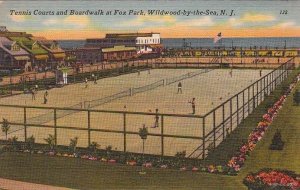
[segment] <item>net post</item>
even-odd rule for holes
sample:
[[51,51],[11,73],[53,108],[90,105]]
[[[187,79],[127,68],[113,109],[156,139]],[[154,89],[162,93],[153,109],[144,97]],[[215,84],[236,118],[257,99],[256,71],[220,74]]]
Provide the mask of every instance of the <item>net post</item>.
[[57,110],[58,109],[54,108],[54,131],[55,145],[57,145]]
[[123,116],[123,133],[124,137],[123,135],[124,140],[123,138],[124,142],[124,152],[126,152],[126,146],[127,148],[126,141],[126,114],[124,111]]
[[161,115],[161,156],[164,156],[164,117],[165,116]]
[[24,139],[25,137],[24,142],[27,142],[27,120],[26,107],[24,107]]
[[91,144],[91,130],[90,132],[91,124],[91,120],[90,122],[91,118],[90,117],[91,113],[90,115],[90,110],[87,111],[88,117],[88,148]]

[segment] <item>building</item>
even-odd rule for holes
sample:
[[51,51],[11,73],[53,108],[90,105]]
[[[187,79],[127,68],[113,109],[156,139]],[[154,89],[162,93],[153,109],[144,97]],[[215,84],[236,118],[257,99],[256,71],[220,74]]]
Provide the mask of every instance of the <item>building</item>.
[[102,61],[101,52],[101,48],[99,47],[84,47],[82,48],[77,48],[75,52],[76,60],[76,61],[81,63],[82,64],[93,64],[98,63]]
[[106,38],[111,39],[134,39],[135,41],[135,46],[137,49],[137,54],[153,53],[159,51],[157,50],[162,48],[160,34],[158,33],[121,33],[119,34],[106,34]]
[[31,63],[35,70],[44,70],[47,66],[48,61],[49,59],[48,52],[44,49],[41,46],[37,41],[33,40],[28,37],[9,37],[9,39],[17,42],[18,44],[19,45],[30,54]]
[[152,53],[160,53],[162,49],[160,34],[158,33],[115,33],[113,34],[106,34],[105,38],[87,39],[86,42],[85,46],[88,47],[94,47],[107,48],[116,46],[135,47],[138,55]]
[[87,39],[86,42],[85,47],[94,47],[105,48],[117,46],[122,45],[129,47],[135,47],[136,45],[136,43],[135,38],[122,39],[114,38],[94,38],[92,39]]
[[77,62],[76,51],[76,49],[66,49],[65,52],[66,55],[65,59],[65,63],[68,63],[66,64],[71,65]]
[[64,60],[66,56],[65,52],[59,45],[56,41],[48,40],[44,38],[38,37],[31,37],[31,39],[36,41],[40,44],[42,48],[48,52],[49,59],[48,62],[51,63],[52,68],[54,68],[58,65],[60,65],[64,63]]
[[104,61],[113,61],[128,60],[132,59],[136,57],[137,57],[137,52],[135,47],[127,47],[123,45],[124,46],[115,46],[111,48],[103,48],[102,51],[102,57]]
[[137,52],[138,56],[140,54],[155,53],[160,52],[160,51],[162,48],[160,34],[158,33],[117,33],[113,34],[106,34],[106,37],[104,38],[111,39],[134,39],[135,43],[135,47],[137,48]]
[[26,71],[31,69],[31,66],[30,57],[29,53],[19,46],[16,41],[12,41],[5,37],[0,37],[0,68],[5,69],[23,69]]

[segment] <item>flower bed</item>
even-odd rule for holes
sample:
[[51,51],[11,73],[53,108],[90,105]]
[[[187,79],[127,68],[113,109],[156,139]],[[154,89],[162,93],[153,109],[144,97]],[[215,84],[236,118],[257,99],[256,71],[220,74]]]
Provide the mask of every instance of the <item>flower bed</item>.
[[273,190],[278,189],[282,190],[285,189],[291,189],[293,190],[300,189],[300,183],[299,178],[300,180],[300,175],[298,175],[291,171],[283,170],[278,170],[270,169],[266,168],[268,169],[263,169],[256,173],[251,173],[246,176],[243,181],[244,184],[249,188],[253,190],[257,190],[264,189],[264,190],[273,189]]
[[290,84],[288,88],[284,93],[279,99],[279,100],[274,103],[272,107],[271,106],[263,116],[262,119],[248,137],[248,141],[244,144],[241,147],[238,153],[234,156],[228,161],[227,165],[231,168],[236,172],[238,172],[242,166],[243,166],[246,159],[250,152],[253,151],[258,141],[260,141],[270,125],[272,123],[278,112],[281,108],[287,97],[296,86],[296,85],[298,81],[296,80]]

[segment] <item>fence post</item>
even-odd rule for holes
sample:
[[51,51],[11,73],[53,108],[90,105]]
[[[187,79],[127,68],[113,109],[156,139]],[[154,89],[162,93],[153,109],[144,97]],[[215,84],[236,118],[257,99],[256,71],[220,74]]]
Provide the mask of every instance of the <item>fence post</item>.
[[[269,77],[270,77],[270,85],[271,83],[270,89],[270,93],[272,91],[272,87],[273,85],[276,86],[276,70],[272,72]],[[275,77],[275,81],[274,79]],[[273,82],[274,80],[274,84]]]
[[269,75],[267,75],[267,93],[269,96]]
[[264,95],[263,93],[265,99],[266,89],[266,83],[265,85],[266,81],[265,79],[266,77],[263,78],[263,82],[264,86],[263,89],[264,93],[263,91]]
[[255,108],[255,95],[254,91],[255,87],[254,89],[255,82],[252,86],[252,97],[253,105],[253,109],[252,110],[256,109]]
[[161,115],[161,156],[164,156],[164,117],[165,116]]
[[260,79],[260,104],[263,100],[262,97],[263,99],[262,86],[262,79]]
[[247,98],[248,106],[248,115],[250,115],[250,85],[248,88],[248,100]]
[[57,145],[57,110],[58,109],[54,108],[54,133],[55,141],[55,145]]
[[243,90],[243,98],[242,99],[243,105],[242,109],[243,107],[243,119],[245,119],[245,110],[244,112],[245,106],[245,99],[244,94],[245,90]]
[[27,140],[27,120],[26,111],[26,107],[24,107],[24,139],[25,137],[24,142],[28,141]]
[[223,125],[222,127],[223,127],[222,131],[223,135],[223,141],[225,138],[225,102],[222,106],[222,117],[223,123],[222,121]]
[[[272,76],[271,81],[272,86],[271,84],[272,87],[274,83],[274,88],[276,88],[278,79],[279,74],[278,76],[278,70],[276,70],[274,76],[272,74],[271,78]],[[273,88],[270,90],[273,91]]]
[[259,90],[258,85],[259,82],[257,80],[256,85],[256,108],[259,104],[258,103],[259,95],[258,88]]
[[215,109],[213,112],[213,136],[214,142],[213,143],[215,149],[216,146],[216,120]]
[[237,105],[236,103],[237,107],[237,126],[239,123],[239,95],[238,93],[236,97],[238,98],[236,98],[237,102]]
[[230,100],[230,132],[232,132],[233,121],[232,120],[232,97]]
[[202,158],[205,159],[205,137],[206,139],[205,135],[206,137],[205,132],[205,117],[203,117],[202,120],[202,126],[203,124],[202,133],[202,138],[203,136],[202,142],[203,140],[202,145],[203,147],[202,150],[203,148],[202,153]]
[[276,72],[273,72],[271,76],[272,78],[271,77],[272,83],[271,82],[272,86],[271,84],[272,88],[271,90],[273,91],[277,86],[277,70],[274,71]]
[[124,138],[124,151],[125,153],[127,149],[125,148],[127,147],[126,140],[126,114],[124,111],[123,116],[123,130],[124,134],[123,132]]
[[87,111],[88,115],[88,148],[91,144],[91,135],[90,132],[91,134],[90,127],[91,129],[90,115],[90,110]]

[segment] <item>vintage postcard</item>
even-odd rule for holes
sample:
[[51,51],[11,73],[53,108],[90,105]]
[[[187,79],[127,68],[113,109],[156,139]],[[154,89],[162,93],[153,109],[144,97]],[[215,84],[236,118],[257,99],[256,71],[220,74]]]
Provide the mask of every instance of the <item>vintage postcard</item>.
[[12,1],[0,0],[0,189],[10,190],[111,189],[168,189],[265,190],[300,189],[300,90],[300,12],[300,1],[169,1],[165,0],[149,1]]

